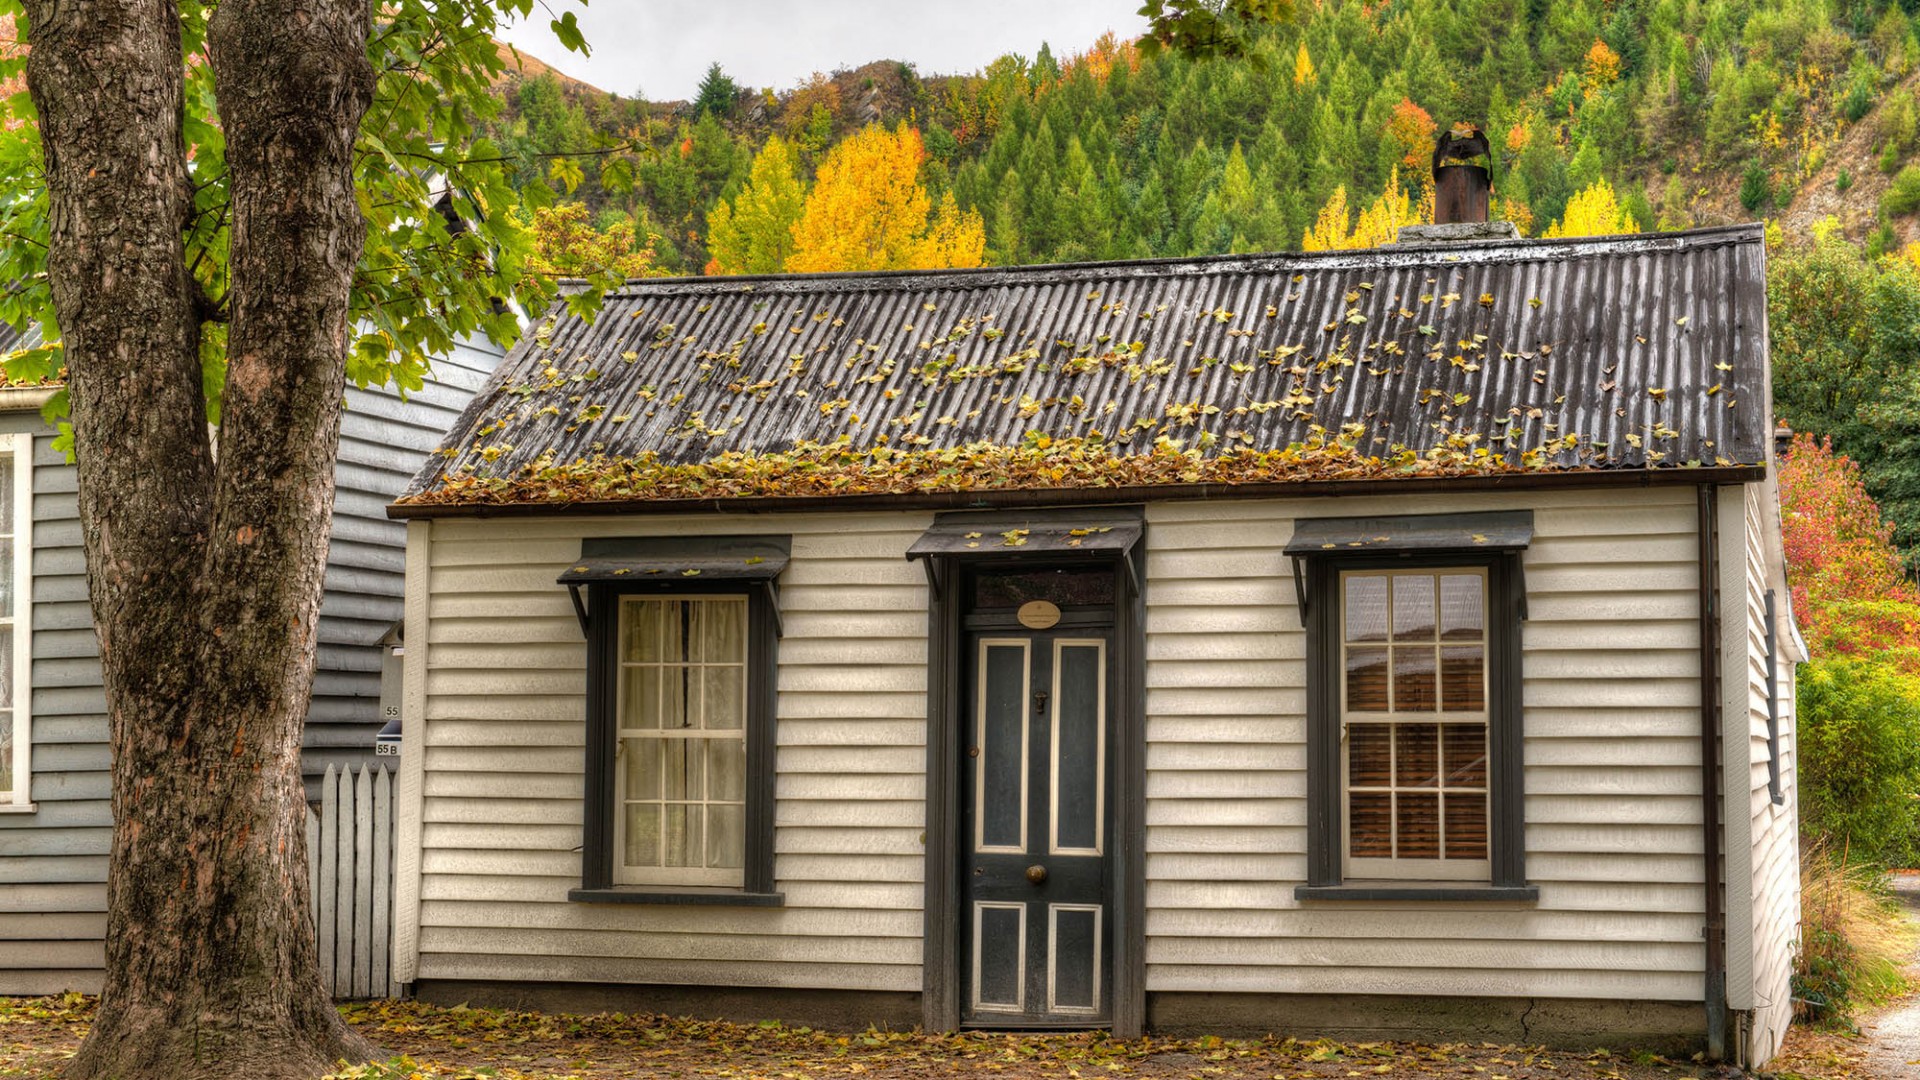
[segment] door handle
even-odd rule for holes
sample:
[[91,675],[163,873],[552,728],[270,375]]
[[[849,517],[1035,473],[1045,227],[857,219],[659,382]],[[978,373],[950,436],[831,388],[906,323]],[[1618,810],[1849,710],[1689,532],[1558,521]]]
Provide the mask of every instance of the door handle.
[[1037,886],[1045,883],[1048,876],[1047,868],[1043,865],[1035,864],[1027,868],[1025,875],[1028,881]]

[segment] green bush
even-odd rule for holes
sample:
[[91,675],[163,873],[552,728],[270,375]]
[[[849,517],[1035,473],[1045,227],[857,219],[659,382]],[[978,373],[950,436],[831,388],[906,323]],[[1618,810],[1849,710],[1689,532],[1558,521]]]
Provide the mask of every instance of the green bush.
[[1887,866],[1913,863],[1920,814],[1920,688],[1891,666],[1843,656],[1802,664],[1799,681],[1799,775],[1803,830],[1811,838],[1824,838],[1852,860]]
[[1767,171],[1757,162],[1748,166],[1743,178],[1739,195],[1742,206],[1750,213],[1757,213],[1767,206],[1772,196],[1771,183]]
[[1850,123],[1858,122],[1870,111],[1876,99],[1877,79],[1871,68],[1863,68],[1856,71],[1841,105],[1842,113]]
[[1866,238],[1865,251],[1869,260],[1875,260],[1898,249],[1898,235],[1890,223],[1883,221]]
[[1844,193],[1852,187],[1853,180],[1851,173],[1845,169],[1840,169],[1837,174],[1835,182],[1835,188],[1837,192]]
[[1920,209],[1920,166],[1909,165],[1901,169],[1882,198],[1880,206],[1883,212],[1892,216],[1902,216]]

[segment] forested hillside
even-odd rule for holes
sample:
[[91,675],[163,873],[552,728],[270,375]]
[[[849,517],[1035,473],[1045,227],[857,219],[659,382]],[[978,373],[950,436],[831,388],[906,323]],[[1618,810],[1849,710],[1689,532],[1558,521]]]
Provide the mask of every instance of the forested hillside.
[[1778,416],[1861,462],[1868,491],[1885,506],[1909,568],[1920,563],[1920,248],[1906,247],[1920,232],[1919,44],[1908,8],[1885,0],[1383,0],[1302,3],[1292,21],[1263,31],[1243,59],[1195,59],[1108,38],[1060,58],[1036,41],[1032,59],[1007,55],[975,75],[925,77],[895,61],[816,77],[782,93],[737,87],[715,67],[693,103],[627,100],[543,74],[509,79],[495,137],[519,162],[517,181],[530,206],[577,204],[537,213],[557,270],[591,269],[621,254],[618,273],[760,272],[1024,263],[1357,245],[1391,239],[1394,224],[1420,216],[1436,128],[1461,121],[1482,123],[1495,144],[1495,211],[1532,235],[1664,229],[1765,218],[1776,223],[1772,323]]
[[[922,134],[927,159],[920,178],[934,202],[950,191],[959,208],[980,214],[989,264],[1295,248],[1336,193],[1357,213],[1399,183],[1417,206],[1436,124],[1481,122],[1495,141],[1497,211],[1536,235],[1563,218],[1573,195],[1605,179],[1635,226],[1668,228],[1777,215],[1794,203],[1837,202],[1855,233],[1882,248],[1898,246],[1920,204],[1920,171],[1906,163],[1920,133],[1920,107],[1908,78],[1920,53],[1909,11],[1885,0],[1832,4],[1814,0],[1322,0],[1264,34],[1245,60],[1150,56],[1111,38],[1059,59],[1037,41],[1032,59],[1007,55],[976,75],[923,78],[908,66],[888,62],[814,79],[778,94],[736,88],[716,69],[695,103],[650,103],[583,90],[546,75],[510,82],[500,138],[523,157],[522,184],[586,202],[604,223],[629,215],[659,239],[659,266],[684,273],[707,269],[709,212],[746,185],[754,155],[778,136],[803,188],[838,145],[866,126],[908,123]],[[569,197],[567,170],[541,154],[613,144],[635,149],[580,158],[582,182]],[[1864,209],[1846,198],[1853,188],[1872,193]],[[597,167],[613,164],[612,183],[602,184]]]

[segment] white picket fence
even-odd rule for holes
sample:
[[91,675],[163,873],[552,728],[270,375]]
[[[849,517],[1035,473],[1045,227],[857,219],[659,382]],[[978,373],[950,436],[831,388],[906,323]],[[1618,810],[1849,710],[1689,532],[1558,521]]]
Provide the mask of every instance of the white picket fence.
[[397,996],[399,987],[393,980],[392,952],[393,868],[395,804],[392,778],[385,766],[336,771],[331,765],[324,778],[319,812],[308,807],[307,836],[319,962],[329,988],[336,999],[361,999]]

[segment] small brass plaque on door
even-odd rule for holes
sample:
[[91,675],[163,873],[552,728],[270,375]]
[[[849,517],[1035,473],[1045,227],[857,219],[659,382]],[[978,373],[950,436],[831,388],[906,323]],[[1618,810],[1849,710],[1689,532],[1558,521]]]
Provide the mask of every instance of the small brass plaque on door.
[[1059,607],[1050,601],[1037,600],[1025,603],[1018,610],[1017,617],[1022,626],[1035,630],[1044,630],[1052,628],[1059,622],[1061,615]]

